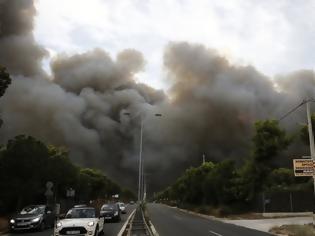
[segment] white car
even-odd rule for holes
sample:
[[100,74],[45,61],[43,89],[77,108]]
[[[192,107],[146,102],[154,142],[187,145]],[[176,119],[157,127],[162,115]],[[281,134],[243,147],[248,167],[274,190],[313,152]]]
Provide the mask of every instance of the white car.
[[122,202],[118,202],[118,203],[121,213],[126,214],[126,207],[124,203]]
[[97,217],[96,209],[91,207],[77,207],[69,210],[66,215],[65,219],[59,220],[56,225],[54,231],[54,236],[70,235],[91,236],[96,236],[104,232],[104,217]]

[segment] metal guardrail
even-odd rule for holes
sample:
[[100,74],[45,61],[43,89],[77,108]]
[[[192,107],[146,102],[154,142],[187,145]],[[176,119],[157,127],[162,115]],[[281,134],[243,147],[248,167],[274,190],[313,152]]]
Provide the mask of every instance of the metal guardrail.
[[131,225],[130,230],[128,235],[133,236],[153,236],[152,232],[151,231],[147,224],[145,219],[144,214],[140,206],[138,206],[136,210],[135,214],[131,223]]

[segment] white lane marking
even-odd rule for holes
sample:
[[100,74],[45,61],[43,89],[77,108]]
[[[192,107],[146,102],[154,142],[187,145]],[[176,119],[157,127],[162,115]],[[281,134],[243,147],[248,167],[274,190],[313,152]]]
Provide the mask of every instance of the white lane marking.
[[220,234],[213,231],[209,230],[209,232],[217,236],[224,236]]
[[121,236],[124,232],[129,221],[133,215],[135,213],[136,209],[134,209],[127,219],[120,231],[117,235],[117,236]]

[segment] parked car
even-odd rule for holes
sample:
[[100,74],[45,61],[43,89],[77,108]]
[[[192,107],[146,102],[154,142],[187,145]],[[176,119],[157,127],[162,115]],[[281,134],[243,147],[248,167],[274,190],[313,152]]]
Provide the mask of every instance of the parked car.
[[104,218],[99,216],[95,208],[91,207],[74,207],[68,211],[64,219],[58,221],[54,230],[54,236],[69,235],[96,236],[104,232]]
[[118,202],[119,207],[122,214],[126,214],[126,207],[124,203],[122,202]]
[[101,208],[100,215],[104,217],[105,220],[109,221],[113,220],[117,222],[119,222],[121,219],[121,212],[118,204],[116,203],[112,203],[108,204],[104,204]]
[[27,230],[34,229],[41,231],[48,227],[54,227],[55,215],[55,214],[52,208],[48,206],[42,205],[31,205],[26,207],[25,207],[14,217],[9,222],[11,231]]
[[128,204],[132,205],[136,203],[134,201],[129,201],[131,202]]

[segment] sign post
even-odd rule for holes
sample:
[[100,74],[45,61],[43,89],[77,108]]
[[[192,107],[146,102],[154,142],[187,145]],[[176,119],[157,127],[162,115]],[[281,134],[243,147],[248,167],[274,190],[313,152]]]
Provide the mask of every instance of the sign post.
[[46,184],[46,189],[45,194],[47,201],[47,205],[52,205],[53,201],[53,196],[54,194],[52,190],[53,186],[54,186],[52,182],[50,181],[49,180]]

